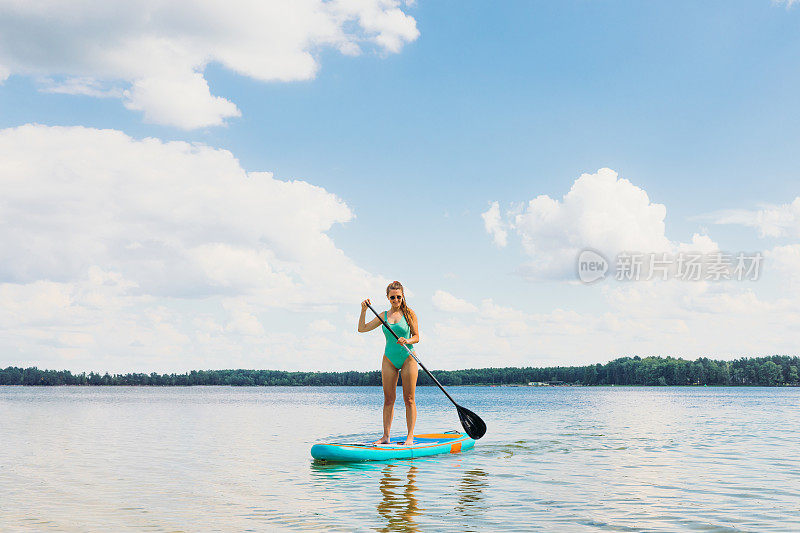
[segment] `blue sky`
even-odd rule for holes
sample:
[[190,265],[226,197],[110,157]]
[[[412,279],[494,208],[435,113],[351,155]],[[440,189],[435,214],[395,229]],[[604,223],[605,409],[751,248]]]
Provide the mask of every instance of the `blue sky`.
[[[436,368],[595,363],[621,355],[708,355],[716,358],[786,352],[795,346],[800,313],[787,290],[796,290],[800,205],[791,207],[798,195],[800,8],[782,2],[366,2],[362,12],[342,10],[328,18],[332,3],[313,2],[293,19],[291,3],[262,12],[249,5],[209,8],[207,14],[177,2],[172,13],[154,7],[150,22],[128,23],[113,15],[60,6],[51,16],[0,3],[0,12],[16,29],[30,27],[30,42],[18,42],[10,23],[0,24],[0,73],[10,74],[0,87],[0,127],[6,132],[6,154],[16,159],[0,173],[0,187],[6,189],[5,240],[31,245],[7,246],[0,304],[8,319],[0,334],[9,364],[128,371],[231,367],[360,370],[377,367],[381,338],[358,336],[352,330],[360,300],[380,300],[386,279],[401,279],[411,292],[409,301],[420,313],[423,341],[419,348],[429,366]],[[598,248],[609,257],[635,242],[643,253],[675,251],[702,235],[708,250],[761,251],[767,255],[763,276],[758,282],[622,284],[610,279],[591,286],[575,283],[574,266],[563,259],[585,247]],[[271,172],[276,183],[301,180],[337,197],[350,212],[348,217],[322,199],[294,191],[274,209],[236,211],[237,198],[218,174],[188,174],[167,185],[197,154],[150,156],[141,144],[147,138],[200,144],[215,153],[209,168],[229,172],[222,149],[231,152],[242,172]],[[152,173],[161,177],[140,182],[149,200],[91,219],[114,232],[86,229],[84,215],[116,201],[121,186],[107,186],[114,162],[133,158],[137,166],[120,168],[126,188]],[[156,209],[190,210],[200,218],[207,208],[232,232],[213,235],[213,225],[191,236],[165,215],[142,243],[135,237]],[[298,223],[292,214],[303,208],[325,214],[321,223],[288,240],[333,243],[325,253],[275,242]],[[265,268],[287,276],[282,282],[236,271],[232,249],[262,258]],[[85,146],[115,130],[129,139],[80,156],[53,155],[53,146]],[[90,273],[100,271],[113,278],[120,288],[101,303],[78,296],[92,292]],[[66,195],[83,204],[71,211],[60,205],[52,169],[80,175]],[[174,251],[153,256],[157,270],[114,251],[119,243]],[[543,194],[560,204],[562,214],[541,225],[531,222],[543,212],[527,203]],[[57,298],[62,314],[19,312],[19,300]],[[507,245],[496,242],[481,216],[497,201],[502,229],[508,233]],[[43,267],[53,246],[58,259],[76,265],[67,275]],[[563,197],[584,173],[593,185],[571,204]],[[182,51],[151,50],[145,36],[157,34]],[[181,199],[180,190],[201,182],[210,192]],[[28,215],[13,222],[12,201],[31,206]],[[572,226],[573,213],[586,213],[597,227]],[[206,273],[173,280],[167,273],[196,267]],[[240,240],[235,233],[255,226],[265,233]],[[65,29],[57,21],[58,9],[68,10],[72,21]],[[158,323],[169,331],[161,338],[146,317],[159,316]],[[143,39],[130,49],[113,32]],[[336,276],[326,280],[326,265],[343,260]],[[90,324],[93,312],[108,321],[102,331]],[[619,177],[602,182],[598,169],[611,168]],[[13,128],[36,123],[35,132],[23,135]],[[91,25],[92,16],[105,21],[108,32]],[[661,228],[654,204],[665,206]],[[79,126],[87,129],[53,131],[54,126]],[[56,235],[75,224],[67,240]],[[316,71],[302,70],[310,56]]]

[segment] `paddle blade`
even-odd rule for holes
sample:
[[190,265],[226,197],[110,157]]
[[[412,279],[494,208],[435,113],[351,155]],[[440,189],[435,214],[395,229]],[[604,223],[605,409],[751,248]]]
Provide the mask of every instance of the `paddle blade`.
[[478,415],[467,409],[461,406],[457,405],[457,411],[463,427],[467,434],[473,439],[478,440],[486,433],[486,425],[482,419]]

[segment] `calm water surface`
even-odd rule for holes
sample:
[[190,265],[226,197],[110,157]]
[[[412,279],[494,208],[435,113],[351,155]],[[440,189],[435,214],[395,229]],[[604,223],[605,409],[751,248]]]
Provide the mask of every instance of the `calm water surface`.
[[[274,530],[393,531],[800,531],[800,388],[450,388],[455,398],[485,418],[490,431],[470,452],[409,461],[343,466],[313,464],[308,449],[318,440],[377,438],[380,434],[380,388],[122,388],[38,388],[0,387],[0,531],[95,531],[106,530],[185,531],[269,531]],[[459,428],[456,412],[437,388],[418,389],[418,433]],[[401,402],[395,412],[396,435],[405,428]]]

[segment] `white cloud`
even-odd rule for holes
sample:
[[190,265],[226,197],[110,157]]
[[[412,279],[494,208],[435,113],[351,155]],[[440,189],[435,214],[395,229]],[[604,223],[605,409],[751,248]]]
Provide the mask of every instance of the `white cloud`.
[[144,121],[152,123],[175,125],[185,129],[199,128],[205,126],[215,126],[223,124],[226,118],[237,117],[242,114],[233,103],[223,98],[211,95],[208,84],[200,73],[195,72],[179,77],[154,77],[134,80],[131,90],[125,91],[125,107],[131,110],[144,112]]
[[766,251],[764,255],[768,264],[767,268],[773,269],[787,280],[788,284],[786,287],[795,289],[800,288],[800,244],[793,244],[789,245],[777,246],[770,250]]
[[239,310],[235,310],[232,314],[231,319],[225,327],[225,331],[251,336],[263,336],[265,331],[261,323],[254,314]]
[[457,298],[451,294],[441,290],[437,290],[432,297],[432,303],[437,310],[454,313],[471,313],[477,311],[477,307],[462,299]]
[[0,82],[12,73],[50,79],[44,86],[46,91],[95,96],[122,96],[127,108],[143,111],[148,121],[187,129],[222,124],[226,118],[240,115],[235,103],[211,94],[203,74],[207,65],[214,62],[242,75],[262,81],[292,81],[313,79],[319,67],[317,57],[320,50],[330,47],[349,55],[359,54],[364,43],[394,54],[419,36],[415,20],[402,10],[397,0],[252,0],[196,2],[185,0],[160,1],[134,0],[123,4],[42,0],[31,2],[0,1]]
[[719,251],[719,247],[717,243],[712,240],[708,235],[695,233],[693,235],[690,243],[677,243],[677,251],[682,252],[694,252],[704,254],[708,254]]
[[120,274],[143,293],[164,296],[203,296],[211,294],[259,294],[267,305],[283,307],[294,301],[302,305],[315,299],[311,291],[328,284],[324,291],[333,302],[340,302],[350,288],[367,288],[371,276],[351,263],[325,233],[333,226],[353,219],[352,211],[336,196],[304,181],[279,181],[269,173],[245,172],[229,152],[181,142],[164,143],[154,139],[134,140],[117,131],[35,126],[25,126],[0,132],[0,157],[4,162],[0,207],[2,248],[0,252],[0,279],[18,282],[77,279],[93,264]]
[[44,79],[40,81],[41,87],[40,91],[58,94],[83,95],[98,98],[120,98],[124,96],[125,92],[121,89],[109,86],[97,80],[89,78],[71,78],[59,83],[50,79]]
[[541,195],[531,200],[517,213],[509,212],[507,221],[501,221],[497,202],[493,203],[489,211],[483,214],[486,228],[498,243],[497,229],[506,224],[520,237],[523,248],[532,261],[521,269],[526,275],[537,278],[573,279],[576,259],[581,250],[588,248],[598,251],[610,260],[621,252],[636,252],[646,254],[671,253],[696,245],[706,249],[713,249],[716,245],[706,236],[695,234],[692,245],[671,242],[665,235],[666,206],[651,201],[644,190],[621,178],[612,169],[604,168],[593,174],[582,174],[560,201]]
[[46,323],[56,320],[63,320],[72,300],[69,288],[63,284],[43,280],[23,285],[13,284],[0,284],[0,315],[4,324],[28,325],[33,326],[39,323]]
[[[28,125],[0,132],[0,277],[0,348],[22,360],[48,361],[56,366],[63,359],[131,371],[130,356],[139,368],[198,368],[198,360],[186,361],[185,357],[201,357],[209,366],[219,365],[219,354],[241,354],[240,362],[261,367],[282,349],[296,349],[303,337],[278,334],[265,317],[275,312],[335,309],[339,304],[357,304],[358,295],[380,292],[387,281],[356,266],[326,234],[333,225],[349,222],[354,215],[343,201],[324,189],[302,181],[282,181],[265,172],[245,172],[229,152],[181,142],[164,142],[154,139],[135,140],[117,131]],[[354,357],[359,340],[341,349]],[[283,367],[314,362],[284,363]]]
[[[749,273],[746,280],[716,281],[652,281],[614,282],[578,289],[587,291],[586,299],[601,298],[602,312],[589,313],[583,305],[571,310],[557,310],[547,313],[531,313],[497,305],[491,300],[483,300],[476,314],[437,322],[437,346],[454,362],[460,359],[479,361],[493,353],[503,354],[503,364],[543,364],[589,363],[626,355],[668,355],[690,357],[706,356],[724,358],[794,352],[796,348],[796,330],[800,323],[800,306],[796,291],[800,288],[800,245],[791,244],[766,250],[756,283]],[[676,254],[690,252],[710,255],[704,260],[711,263],[721,247],[706,234],[695,233],[689,242],[673,242],[666,237],[665,206],[651,202],[645,191],[606,168],[594,174],[583,174],[560,201],[543,195],[530,201],[518,214],[509,211],[504,220],[498,220],[499,206],[484,214],[493,222],[486,231],[505,223],[521,240],[524,250],[532,259],[525,272],[536,278],[573,279],[576,256],[584,248],[596,249],[612,260],[622,251],[666,257],[675,276]],[[790,204],[765,207],[758,211],[737,210],[713,215],[716,222],[742,224],[759,228],[764,236],[800,236],[800,197]],[[770,300],[763,297],[780,284],[780,296]],[[731,254],[732,266],[736,266],[737,254]]]
[[732,224],[757,228],[761,237],[788,237],[795,238],[800,237],[800,197],[796,197],[792,203],[780,205],[766,205],[757,210],[736,209],[719,211],[699,218],[706,219],[718,224]]
[[309,323],[308,329],[314,334],[321,333],[331,333],[336,331],[336,327],[332,323],[326,319],[319,319]]
[[476,313],[434,319],[431,326],[422,325],[425,335],[418,351],[428,367],[447,369],[510,366],[552,366],[596,363],[627,355],[668,355],[694,358],[703,356],[725,358],[795,352],[796,348],[796,330],[800,325],[800,306],[796,298],[782,298],[769,302],[758,298],[750,284],[719,284],[703,282],[641,282],[602,288],[601,295],[606,305],[601,313],[557,308],[545,313],[536,313],[498,304],[491,299],[482,300]]
[[505,247],[507,244],[507,231],[505,228],[505,224],[502,220],[500,212],[499,203],[495,201],[491,205],[487,211],[481,214],[486,231],[491,235],[495,244],[500,247]]

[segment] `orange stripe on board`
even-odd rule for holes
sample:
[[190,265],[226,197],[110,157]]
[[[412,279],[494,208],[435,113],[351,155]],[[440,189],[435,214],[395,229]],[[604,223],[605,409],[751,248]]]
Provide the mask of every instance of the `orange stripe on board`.
[[[362,449],[377,450],[400,450],[407,449],[416,450],[444,446],[448,443],[444,442],[435,442],[437,443],[432,443],[426,446],[419,446],[415,445],[410,447],[396,446],[385,446],[381,445],[375,446],[354,446],[350,445],[328,444],[323,444],[327,446],[334,446],[340,448]],[[460,450],[461,442],[458,443],[459,448]],[[455,447],[455,444],[450,445]]]
[[[413,447],[405,448],[402,446],[396,446],[376,445],[370,446],[329,443],[319,443],[316,445],[325,446],[331,446],[339,448],[378,450],[394,450],[411,449],[416,450],[444,446],[449,442],[440,442],[432,442],[426,446],[413,445]],[[451,443],[451,453],[455,453],[461,450],[461,445],[468,437],[461,435],[456,435],[455,438],[459,439],[458,442]],[[430,434],[428,435],[415,435],[415,438],[429,438],[439,436],[447,436],[447,440],[453,441],[453,434]],[[457,449],[452,449],[457,446]]]

